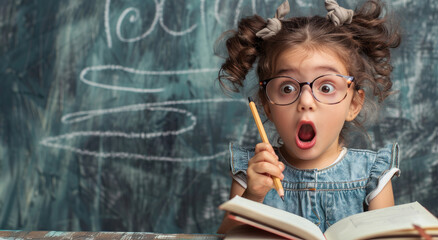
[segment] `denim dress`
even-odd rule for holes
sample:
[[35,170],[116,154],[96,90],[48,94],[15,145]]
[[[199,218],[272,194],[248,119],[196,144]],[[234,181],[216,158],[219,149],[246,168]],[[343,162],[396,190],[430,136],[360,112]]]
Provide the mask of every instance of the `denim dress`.
[[[263,200],[265,204],[299,215],[315,223],[323,232],[333,224],[342,219],[354,214],[366,211],[369,203],[383,188],[395,174],[399,175],[398,144],[392,144],[377,151],[344,148],[340,155],[335,163],[323,169],[298,169],[289,164],[281,155],[278,148],[274,148],[278,157],[285,165],[283,185],[285,202],[281,200],[275,189],[270,190]],[[230,160],[231,170],[234,179],[246,189],[246,172],[250,158],[254,155],[254,148],[238,147],[230,143]]]

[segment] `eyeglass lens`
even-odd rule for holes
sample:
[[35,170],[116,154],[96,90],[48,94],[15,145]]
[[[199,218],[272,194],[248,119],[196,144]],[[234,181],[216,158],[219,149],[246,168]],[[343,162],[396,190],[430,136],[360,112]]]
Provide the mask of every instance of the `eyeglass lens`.
[[[317,78],[310,84],[312,87],[312,91],[314,98],[320,102],[328,104],[332,104],[337,103],[345,98],[348,90],[348,86],[347,79],[341,76],[335,75],[324,75]],[[308,84],[299,83],[297,80],[289,77],[278,77],[273,79],[267,84],[266,89],[266,93],[269,99],[276,104],[283,105],[291,104],[297,100],[301,92],[301,88]]]

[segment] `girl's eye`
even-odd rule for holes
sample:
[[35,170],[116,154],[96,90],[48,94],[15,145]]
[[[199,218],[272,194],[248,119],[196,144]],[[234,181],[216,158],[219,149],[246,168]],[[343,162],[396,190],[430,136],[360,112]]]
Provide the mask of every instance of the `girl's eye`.
[[288,84],[289,85],[284,85],[280,87],[280,90],[282,94],[289,94],[295,92],[296,90],[295,86]]
[[319,88],[319,90],[321,93],[328,94],[334,92],[336,90],[334,85],[328,83],[324,83],[326,84],[322,84]]

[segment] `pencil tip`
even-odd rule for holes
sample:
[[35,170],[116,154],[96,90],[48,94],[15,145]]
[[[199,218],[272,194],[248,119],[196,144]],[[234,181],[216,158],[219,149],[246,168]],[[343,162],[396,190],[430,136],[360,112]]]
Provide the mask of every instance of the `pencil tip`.
[[284,196],[280,196],[283,202],[284,202]]
[[253,101],[251,97],[248,97],[248,101],[250,102],[254,102]]

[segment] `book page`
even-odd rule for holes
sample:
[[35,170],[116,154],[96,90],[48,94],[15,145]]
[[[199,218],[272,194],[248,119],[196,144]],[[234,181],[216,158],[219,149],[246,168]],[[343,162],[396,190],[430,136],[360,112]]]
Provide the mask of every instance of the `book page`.
[[273,227],[293,235],[296,235],[302,238],[312,240],[324,240],[325,238],[323,234],[315,224],[308,220],[302,217],[283,210],[278,209],[261,203],[256,202],[237,196],[219,206],[219,208],[244,217]]
[[303,240],[303,239],[289,234],[266,225],[247,219],[243,217],[234,215],[230,213],[228,216],[229,218],[241,223],[243,223],[246,225],[241,225],[234,228],[226,233],[226,240],[231,239],[237,239],[241,240],[246,239],[250,239],[281,240],[289,239],[294,240]]
[[340,239],[341,235],[343,239],[350,239],[369,238],[377,236],[382,236],[389,233],[404,230],[413,229],[413,223],[424,228],[438,226],[438,220],[429,212],[417,202],[406,204],[380,209],[374,210],[354,215],[343,219],[331,226],[325,233],[326,239]]

